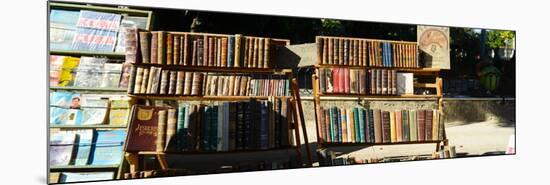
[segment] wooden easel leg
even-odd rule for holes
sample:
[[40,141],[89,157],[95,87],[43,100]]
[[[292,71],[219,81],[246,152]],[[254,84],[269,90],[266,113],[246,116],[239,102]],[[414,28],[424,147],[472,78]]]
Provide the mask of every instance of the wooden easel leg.
[[168,167],[165,156],[164,154],[157,154],[156,157],[162,170],[164,170],[168,169]]
[[304,143],[306,148],[306,152],[308,161],[307,166],[312,166],[311,152],[310,151],[307,133],[306,124],[303,115],[303,110],[299,93],[299,89],[297,84],[297,80],[295,78],[293,79],[292,80],[292,86],[295,97],[295,103],[298,116],[299,116],[297,120],[299,120],[300,126],[302,127],[302,131],[304,139]]
[[[301,145],[300,134],[298,126],[297,116],[296,107],[294,106],[290,106],[292,114],[292,121],[293,119],[292,127],[294,130],[295,134],[295,138],[296,146],[295,145],[296,152],[298,156],[298,162],[301,166],[303,164],[302,160],[301,149]],[[294,105],[296,100],[292,99],[291,102],[292,105]]]
[[130,169],[129,171],[131,175],[129,176],[132,178],[137,178],[137,173],[139,170],[139,156],[135,153],[125,153],[125,157],[128,163]]

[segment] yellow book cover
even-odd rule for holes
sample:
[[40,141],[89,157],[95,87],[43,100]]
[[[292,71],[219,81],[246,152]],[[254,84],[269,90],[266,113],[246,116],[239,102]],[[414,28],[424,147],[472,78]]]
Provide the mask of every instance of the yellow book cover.
[[61,74],[60,74],[58,86],[71,86],[75,83],[74,82],[76,72],[76,68],[78,67],[80,60],[80,58],[65,56],[63,60],[63,64],[61,70]]
[[395,117],[395,112],[391,111],[393,112],[390,112],[390,130],[391,142],[397,142],[397,137]]

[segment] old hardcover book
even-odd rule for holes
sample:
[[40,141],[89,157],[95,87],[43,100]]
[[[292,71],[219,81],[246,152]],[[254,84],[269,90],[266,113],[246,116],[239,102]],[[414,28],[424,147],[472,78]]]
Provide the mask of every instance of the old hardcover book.
[[387,143],[391,142],[391,138],[390,121],[390,113],[387,111],[381,111],[382,119],[382,141],[383,143]]
[[402,124],[403,134],[402,132],[403,137],[403,141],[407,142],[410,141],[410,129],[409,114],[408,110],[403,110],[401,111],[402,115],[401,116],[402,120]]
[[142,58],[141,59],[142,63],[151,63],[150,58],[151,60],[151,43],[150,41],[152,40],[151,36],[149,32],[141,31],[139,33],[139,43]]
[[316,44],[317,54],[318,64],[324,64],[324,62],[325,58],[323,58],[324,54],[323,56],[323,51],[324,47],[323,38],[319,37],[316,37]]
[[168,90],[169,82],[170,71],[168,70],[162,70],[161,75],[160,85],[160,89],[159,94],[168,94]]
[[196,48],[195,45],[192,43],[190,43],[190,40],[187,33],[182,36],[180,36],[180,50],[181,54],[180,55],[180,65],[184,65],[185,66],[190,65],[191,61],[189,58],[190,56],[189,51],[191,46],[193,50],[194,53]]
[[166,55],[165,57],[166,51],[166,33],[163,31],[159,31],[157,32],[158,36],[158,40],[157,47],[158,47],[157,52],[157,63],[160,64],[166,64]]
[[147,106],[138,105],[134,105],[132,108],[130,121],[131,123],[128,130],[128,136],[126,142],[124,151],[128,152],[151,151],[156,151],[156,144],[158,128],[159,115],[159,111],[164,110],[165,112],[167,108],[163,107]]
[[341,110],[340,113],[341,121],[340,119],[341,129],[342,135],[341,136],[342,140],[340,141],[344,143],[348,142],[347,131],[347,109],[339,109]]
[[159,45],[158,47],[159,40],[159,36],[158,32],[152,32],[151,35],[150,50],[150,63],[157,64],[159,63],[158,58],[158,53]]
[[383,141],[383,136],[382,131],[383,133],[382,122],[382,118],[381,111],[377,109],[373,110],[374,131],[375,139],[375,143],[382,143]]
[[327,51],[326,49],[327,53],[327,63],[325,64],[334,64],[333,49],[334,48],[333,43],[333,38],[327,38]]
[[151,67],[155,73],[153,74],[151,90],[150,93],[153,94],[157,94],[159,93],[159,89],[161,85],[162,71],[161,67]]
[[433,120],[433,111],[431,110],[425,110],[425,140],[432,140]]
[[439,126],[439,115],[437,110],[431,110],[433,111],[432,113],[433,119],[432,117],[433,124],[432,129],[433,127],[432,136],[432,140],[439,140],[439,131],[440,133]]
[[410,141],[418,141],[417,121],[417,111],[415,110],[409,110],[409,120],[410,128],[409,126],[410,136]]
[[395,120],[395,112],[391,111],[389,113],[389,117],[390,133],[390,142],[397,142],[397,128]]
[[183,95],[191,95],[192,86],[193,80],[193,72],[185,72],[185,75],[183,91]]
[[402,114],[401,110],[398,110],[394,112],[395,114],[395,118],[396,136],[396,142],[403,142],[403,131],[402,118]]
[[170,71],[169,75],[169,79],[168,94],[173,95],[174,95],[176,91],[177,75],[177,71]]
[[249,68],[251,66],[249,61],[252,57],[251,46],[251,39],[247,37],[243,37],[244,41],[243,55],[243,61],[242,63],[244,68]]
[[173,58],[172,56],[173,65],[181,65],[180,60],[180,52],[181,54],[180,45],[180,37],[182,36],[174,35],[173,34],[173,39],[171,39],[173,44]]
[[349,40],[345,39],[341,41],[343,41],[343,65],[350,65],[349,62]]
[[351,69],[347,68],[343,68],[343,69],[342,73],[343,72],[342,76],[343,74],[344,83],[343,90],[344,88],[344,93],[349,94],[350,92],[350,79],[349,70]]
[[147,88],[151,86],[147,85],[150,84],[151,80],[150,79],[150,68],[144,68],[143,71],[143,77],[140,89],[140,91],[139,93],[143,94],[147,92]]
[[417,113],[417,130],[418,141],[424,141],[426,137],[426,129],[425,124],[426,118],[426,114],[425,110],[418,110]]
[[359,86],[359,94],[363,94],[363,95],[367,94],[368,86],[368,82],[369,82],[367,78],[367,71],[363,69],[357,71],[359,71],[359,82],[358,80]]
[[226,59],[227,67],[236,67],[235,64],[235,44],[235,36],[232,35],[228,37],[227,40],[226,50],[223,51],[226,52]]
[[203,74],[198,72],[195,72],[193,75],[193,77],[191,89],[191,95],[193,95],[197,96],[201,94],[201,92],[202,86],[201,86],[203,79]]
[[167,110],[159,110],[158,113],[158,117],[157,132],[157,136],[155,142],[155,151],[158,152],[164,152],[166,140],[165,141],[166,137],[167,117]]
[[381,72],[381,94],[385,94],[384,95],[388,94],[388,86],[389,88],[388,83],[389,76],[388,74],[389,70],[382,69]]
[[185,76],[185,72],[183,71],[177,71],[175,94],[177,95],[181,95],[183,94],[184,80]]
[[240,67],[244,66],[242,65],[244,61],[242,58],[244,57],[244,53],[245,47],[240,47],[243,46],[243,42],[242,35],[238,34],[235,35],[234,58],[234,67]]
[[166,64],[169,65],[173,65],[173,53],[174,47],[173,38],[174,38],[172,34],[168,33],[166,37]]
[[252,40],[252,56],[251,63],[250,67],[255,68],[259,67],[258,66],[258,52],[259,38],[251,38]]
[[177,123],[177,118],[176,109],[172,108],[171,108],[167,110],[167,116],[166,131],[166,135],[164,151],[171,152],[176,150],[176,145],[177,139],[176,135]]
[[396,70],[391,70],[391,76],[392,82],[391,80],[392,86],[391,84],[392,90],[392,95],[397,95],[397,74]]
[[325,69],[323,68],[317,68],[316,70],[318,75],[319,87],[319,91],[322,93],[326,93],[326,79],[327,79],[325,75]]
[[344,42],[346,42],[342,39],[338,39],[338,64],[341,65],[345,65],[344,56]]
[[264,64],[266,67],[267,65],[264,60],[264,53],[265,49],[264,48],[265,44],[264,40],[266,39],[264,38],[258,38],[258,49],[257,47],[258,53],[258,59],[257,63],[258,63],[257,67],[260,68],[264,68]]
[[207,49],[208,51],[206,56],[207,60],[205,67],[206,66],[215,66],[215,61],[214,57],[215,49],[215,38],[209,37],[208,38],[208,42]]
[[143,74],[144,68],[142,67],[137,67],[135,81],[134,85],[134,89],[133,93],[135,94],[139,94],[141,91],[141,86],[143,79]]
[[359,123],[358,124],[359,136],[358,139],[360,140],[356,142],[366,143],[366,136],[369,135],[365,132],[366,130],[366,124],[368,124],[364,121],[367,121],[363,118],[365,118],[365,113],[364,109],[360,108],[357,108],[357,112],[358,114],[357,118]]

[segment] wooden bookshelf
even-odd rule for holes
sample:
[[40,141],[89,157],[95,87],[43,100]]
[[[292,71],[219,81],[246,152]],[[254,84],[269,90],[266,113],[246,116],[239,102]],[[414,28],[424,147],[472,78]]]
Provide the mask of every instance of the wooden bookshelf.
[[144,67],[149,67],[153,66],[158,67],[162,67],[163,69],[176,70],[186,71],[203,72],[209,72],[232,73],[236,73],[251,74],[255,73],[262,74],[285,74],[292,71],[293,70],[287,69],[277,69],[255,68],[245,68],[223,67],[216,67],[194,66],[171,65],[157,64],[153,64],[149,63],[145,64],[143,63],[139,63],[141,64],[134,64],[132,65]]
[[60,171],[67,170],[87,169],[118,169],[119,167],[118,163],[117,165],[74,165],[56,166],[50,166],[50,170]]
[[57,91],[80,91],[99,92],[125,92],[128,90],[125,88],[97,88],[79,87],[66,87],[54,86],[50,86],[50,90]]
[[[330,55],[322,53],[325,46],[321,45],[320,43],[316,43],[317,49],[317,61],[315,67],[316,69],[333,68],[364,69],[364,70],[375,69],[381,69],[394,70],[397,72],[404,72],[411,73],[415,76],[420,76],[434,79],[434,83],[414,83],[413,88],[420,88],[435,89],[436,94],[425,95],[415,94],[388,95],[372,94],[354,94],[332,93],[322,93],[320,90],[320,78],[317,73],[312,75],[313,91],[313,96],[312,98],[314,102],[317,139],[318,148],[323,148],[349,146],[363,146],[367,147],[381,145],[398,145],[421,144],[436,144],[436,151],[439,151],[441,145],[448,145],[445,132],[444,125],[442,131],[443,139],[439,140],[411,141],[403,142],[404,141],[394,142],[324,142],[320,135],[320,125],[322,107],[321,102],[324,100],[338,100],[359,101],[363,100],[374,101],[434,101],[438,107],[434,108],[442,115],[442,79],[438,76],[441,70],[437,68],[411,67],[406,68],[402,67],[390,67],[370,66],[371,58],[366,57],[367,52],[359,51],[361,54],[355,53],[355,55],[362,55],[366,58],[361,58],[355,63],[361,63],[361,61],[369,65],[354,65],[322,64],[322,57]],[[317,41],[327,38],[346,40],[353,40],[370,41],[403,44],[409,44],[416,45],[416,42],[409,42],[385,40],[357,38],[322,36],[317,36]],[[410,61],[418,62],[418,55],[415,59]],[[439,124],[444,124],[441,118]],[[353,58],[349,54],[350,60]],[[359,49],[355,48],[356,53]],[[363,46],[365,50],[367,46]],[[352,63],[350,62],[342,62],[345,63]],[[343,52],[339,50],[340,54]],[[338,58],[333,59],[338,60]]]
[[[51,10],[67,10],[76,11],[87,10],[99,12],[112,13],[128,16],[142,17],[146,19],[145,30],[150,30],[153,24],[152,20],[153,11],[147,10],[134,9],[133,7],[122,7],[103,5],[97,5],[78,3],[52,2],[48,2],[48,16]],[[100,172],[115,171],[115,180],[116,179],[120,178],[120,173],[116,172],[123,164],[117,164],[115,165],[91,165],[75,166],[71,165],[63,166],[50,166],[50,171],[61,172]],[[117,61],[122,61],[126,58],[125,53],[109,52],[82,51],[72,50],[50,50],[48,52],[48,66],[49,64],[49,55],[56,55],[78,57],[84,57],[82,56],[93,57],[108,58]],[[68,87],[48,86],[48,90],[51,92],[62,91],[80,93],[89,93],[107,95],[125,95],[127,90],[124,88],[98,88],[76,87]],[[126,130],[128,126],[118,126],[105,124],[91,125],[52,125],[48,123],[48,127],[50,131],[63,131],[79,129],[96,130]],[[50,21],[47,26],[51,26]],[[121,154],[120,159],[124,158]],[[106,118],[110,115],[107,113]],[[75,153],[72,157],[76,157]],[[124,163],[122,159],[120,163]]]
[[128,94],[128,96],[133,98],[140,99],[144,99],[165,100],[203,100],[210,101],[214,100],[219,101],[225,101],[244,100],[255,99],[266,100],[271,97],[280,99],[284,99],[293,98],[290,96],[195,96],[167,95],[148,95],[132,94]]
[[260,149],[247,149],[231,151],[193,151],[173,152],[164,152],[144,151],[138,152],[139,155],[181,155],[200,154],[221,154],[221,155],[229,153],[240,153],[261,152],[275,151],[288,150],[292,150],[295,148],[291,147],[278,147],[280,148]]
[[[311,166],[311,156],[307,147],[307,162],[302,161],[301,141],[305,140],[307,143],[307,136],[305,130],[305,121],[303,121],[303,112],[301,112],[301,103],[299,97],[296,81],[294,80],[292,69],[277,69],[272,67],[273,56],[277,49],[272,48],[269,56],[271,60],[271,65],[266,58],[264,60],[263,67],[245,67],[247,63],[239,63],[240,58],[235,57],[232,64],[242,64],[245,66],[237,67],[219,67],[219,63],[213,63],[217,66],[189,65],[182,65],[187,61],[190,65],[189,56],[185,59],[184,54],[177,55],[181,58],[168,63],[167,57],[158,57],[165,59],[156,63],[132,63],[133,68],[143,67],[141,68],[159,67],[163,70],[193,72],[216,73],[239,75],[243,74],[250,75],[284,75],[289,82],[288,90],[291,92],[289,96],[224,96],[194,95],[154,94],[139,94],[129,93],[128,96],[135,102],[150,104],[151,100],[186,101],[236,101],[256,99],[263,100],[274,99],[287,99],[289,102],[288,106],[289,114],[288,131],[294,133],[287,136],[292,140],[289,147],[281,147],[265,149],[246,149],[227,151],[193,151],[177,152],[169,151],[165,152],[145,151],[141,151],[125,152],[125,158],[128,165],[125,169],[120,169],[121,172],[128,172],[132,174],[140,171],[140,158],[145,155],[155,157],[161,169],[167,169],[180,168],[169,166],[166,160],[166,155],[174,155],[184,157],[187,155],[214,155],[235,154],[260,153],[265,152],[290,150],[296,153],[299,165],[304,166]],[[159,31],[167,34],[171,34],[173,38],[182,36],[185,38],[192,36],[198,38],[207,37],[228,38],[232,35],[221,34]],[[175,47],[169,46],[165,39],[163,43],[159,41],[158,45],[167,48],[175,48],[174,52],[186,53],[191,51],[190,46],[185,47],[179,44],[179,50]],[[271,40],[270,47],[286,45],[290,44],[290,40],[268,38]],[[235,43],[234,53],[240,53],[245,51],[239,50]],[[160,55],[169,56],[168,49],[165,49]],[[244,43],[244,37],[248,38],[249,36],[243,35],[242,43]],[[213,59],[219,62],[223,61],[215,57]],[[204,53],[205,58],[210,55],[210,53]],[[303,133],[298,130],[301,125]],[[222,56],[230,56],[223,52]],[[259,61],[257,65],[262,66]],[[162,88],[160,83],[157,85]],[[266,66],[270,66],[267,68],[262,68]]]
[[84,51],[80,51],[62,50],[52,50],[48,53],[51,55],[56,55],[73,56],[78,57],[82,56],[97,57],[104,57],[116,59],[123,59],[125,58],[125,54],[124,53],[106,52],[102,52]]
[[99,124],[97,125],[52,125],[48,126],[51,128],[66,129],[126,129],[127,127],[127,126],[109,125],[103,124]]

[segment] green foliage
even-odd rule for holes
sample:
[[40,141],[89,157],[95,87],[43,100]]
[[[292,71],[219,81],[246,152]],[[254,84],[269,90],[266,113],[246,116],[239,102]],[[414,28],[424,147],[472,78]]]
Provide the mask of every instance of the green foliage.
[[493,31],[489,31],[487,34],[487,38],[486,43],[489,47],[494,48],[504,48],[506,43],[507,42],[511,42],[514,38],[515,40],[515,32],[513,31],[499,31],[495,30]]
[[341,21],[337,20],[325,19],[321,19],[322,28],[321,29],[321,34],[324,35],[340,35],[344,33],[345,32],[345,28]]

